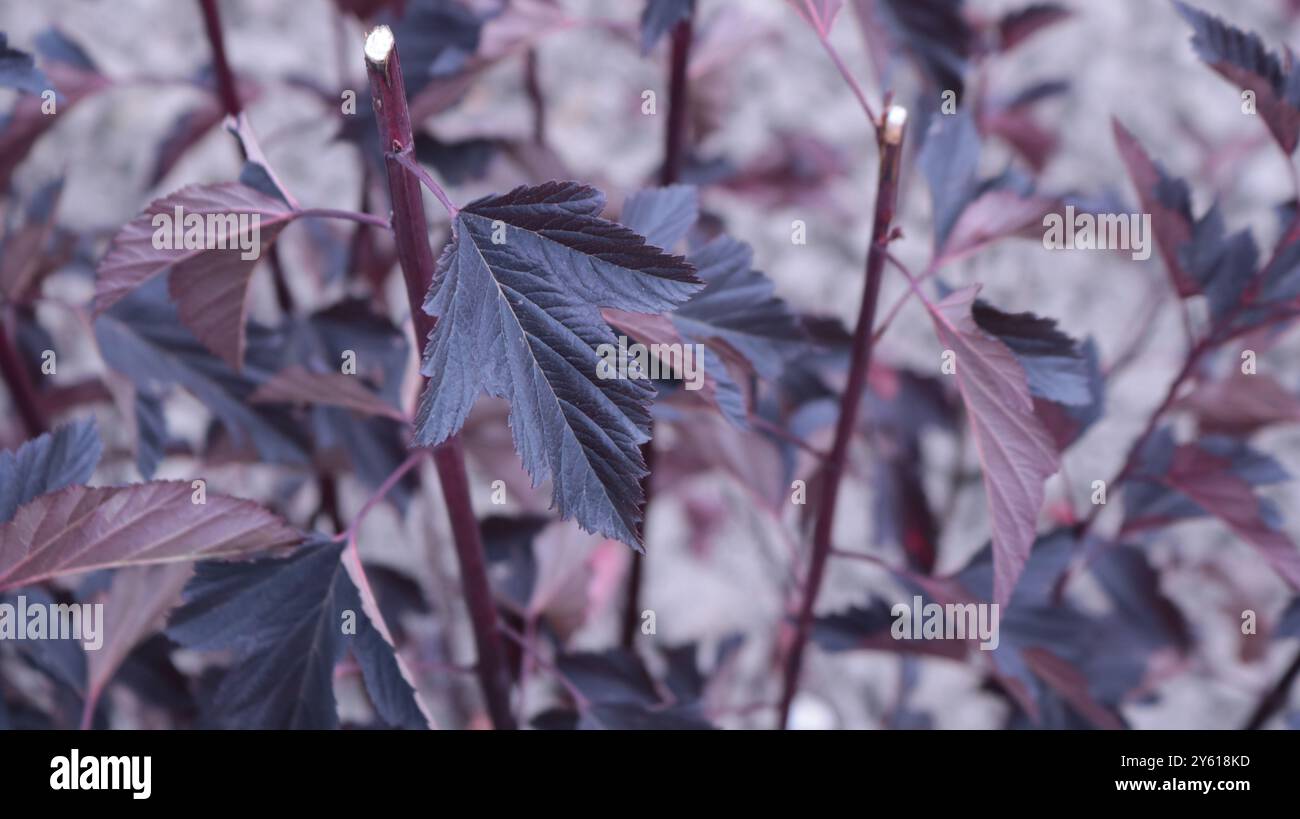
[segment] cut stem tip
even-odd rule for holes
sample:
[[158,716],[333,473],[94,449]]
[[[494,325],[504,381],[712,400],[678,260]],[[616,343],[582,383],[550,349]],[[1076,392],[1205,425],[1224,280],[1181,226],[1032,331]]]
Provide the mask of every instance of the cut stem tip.
[[901,143],[904,129],[908,115],[906,109],[897,105],[891,105],[885,113],[883,133],[884,142],[891,145],[897,145]]
[[380,25],[369,32],[366,38],[364,49],[366,59],[370,62],[381,66],[386,62],[394,47],[395,41],[392,31],[387,25]]

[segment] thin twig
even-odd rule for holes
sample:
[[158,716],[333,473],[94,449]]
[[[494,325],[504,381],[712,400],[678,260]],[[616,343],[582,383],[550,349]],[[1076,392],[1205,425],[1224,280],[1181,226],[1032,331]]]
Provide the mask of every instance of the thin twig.
[[347,220],[370,226],[391,230],[393,225],[389,220],[379,216],[362,212],[325,208],[308,208],[299,211],[299,217],[317,217]]
[[873,327],[898,193],[899,170],[906,117],[905,109],[893,105],[886,113],[886,124],[879,131],[880,159],[872,233],[867,259],[863,297],[854,335],[847,385],[842,394],[834,439],[825,466],[820,507],[814,528],[810,566],[804,582],[794,638],[786,658],[779,712],[779,727],[787,727],[791,705],[798,688],[806,645],[810,635],[815,604],[822,585],[831,546],[831,538],[839,487],[846,466],[849,444],[857,425],[859,408],[866,385],[873,345]]

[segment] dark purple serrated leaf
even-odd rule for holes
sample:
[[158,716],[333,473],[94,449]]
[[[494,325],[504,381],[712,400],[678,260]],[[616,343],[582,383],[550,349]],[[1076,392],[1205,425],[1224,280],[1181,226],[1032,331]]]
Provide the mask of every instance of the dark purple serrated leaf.
[[1194,30],[1192,44],[1200,58],[1225,78],[1244,91],[1250,91],[1256,95],[1256,108],[1276,141],[1288,153],[1293,153],[1300,138],[1300,68],[1290,64],[1289,55],[1286,64],[1267,48],[1256,34],[1240,30],[1218,18],[1180,1],[1174,0],[1175,8]]
[[1186,297],[1200,293],[1200,280],[1184,269],[1180,254],[1182,247],[1191,239],[1194,220],[1189,189],[1185,181],[1170,176],[1159,163],[1152,161],[1136,138],[1116,118],[1112,122],[1116,144],[1138,195],[1139,202],[1143,211],[1151,214],[1153,232],[1173,285],[1180,296]]
[[1006,313],[981,300],[977,300],[972,307],[973,320],[984,331],[996,337],[1010,348],[1025,371],[1030,393],[1037,398],[1069,406],[1087,406],[1093,403],[1092,374],[1078,342],[1056,328],[1056,320],[1040,317],[1032,313]]
[[102,454],[102,445],[94,418],[67,424],[27,442],[14,452],[0,451],[0,523],[9,522],[19,508],[36,497],[76,484],[84,484],[89,480]]
[[1259,254],[1253,239],[1247,229],[1228,236],[1220,209],[1216,202],[1192,227],[1191,239],[1179,248],[1179,262],[1206,296],[1212,317],[1216,320],[1226,317],[1240,305],[1254,277]]
[[[173,612],[167,631],[169,637],[194,650],[232,649],[235,660],[218,685],[211,703],[216,723],[224,728],[293,729],[336,728],[339,722],[333,689],[334,667],[350,648],[360,665],[371,700],[386,725],[418,729],[427,725],[410,685],[406,684],[393,650],[363,610],[361,598],[341,562],[342,544],[315,540],[286,557],[238,563],[205,562],[197,565],[195,578],[185,587],[183,604]],[[346,624],[355,623],[355,633],[345,633]]]
[[643,189],[629,196],[624,205],[620,218],[621,223],[646,238],[647,242],[660,248],[671,249],[677,246],[695,224],[699,215],[699,200],[697,187],[691,185],[673,185],[668,187]]
[[689,254],[688,261],[696,267],[696,275],[707,284],[671,314],[672,322],[684,338],[693,342],[706,343],[711,339],[719,340],[740,353],[762,377],[772,380],[779,376],[785,358],[793,351],[792,345],[805,339],[794,315],[786,303],[775,295],[775,288],[770,279],[752,267],[753,254],[750,246],[722,235]]
[[600,378],[598,345],[618,343],[599,313],[601,306],[646,313],[662,313],[688,298],[699,285],[689,264],[650,245],[634,232],[599,217],[605,197],[594,189],[572,183],[553,182],[475,201],[458,212],[453,241],[443,252],[424,310],[439,319],[425,352],[422,371],[430,380],[418,410],[416,440],[425,446],[440,443],[459,430],[481,392],[508,399],[515,446],[535,483],[552,477],[554,503],[564,518],[575,518],[584,529],[608,535],[638,548],[643,463],[639,448],[648,438],[648,404],[654,390],[639,379]]

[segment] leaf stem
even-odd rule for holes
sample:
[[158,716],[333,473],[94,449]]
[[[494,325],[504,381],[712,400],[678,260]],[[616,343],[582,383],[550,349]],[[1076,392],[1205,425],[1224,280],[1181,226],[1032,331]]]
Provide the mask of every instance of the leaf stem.
[[362,212],[325,208],[310,208],[299,211],[300,217],[314,217],[329,218],[352,221],[366,225],[390,230],[394,227],[390,221],[382,217]]
[[211,48],[218,94],[226,113],[232,117],[237,117],[243,109],[238,94],[235,80],[226,55],[218,8],[215,0],[200,0],[208,40]]
[[854,336],[847,384],[841,396],[840,409],[833,442],[824,466],[822,495],[814,530],[810,565],[805,579],[793,641],[786,656],[779,712],[779,728],[787,727],[791,705],[798,688],[805,650],[811,631],[814,608],[831,551],[831,538],[838,492],[846,464],[848,447],[856,426],[873,348],[873,326],[896,203],[906,110],[892,105],[886,112],[886,123],[878,132],[880,159],[872,234],[865,270],[866,281]]
[[[389,27],[380,26],[370,32],[365,42],[365,57],[381,144],[386,147],[386,167],[393,208],[393,225],[399,261],[405,280],[418,351],[433,329],[436,320],[422,309],[424,296],[431,285],[435,266],[419,182],[415,176],[407,173],[397,156],[411,151],[413,136],[395,40]],[[451,523],[464,597],[469,612],[477,653],[477,673],[489,716],[495,728],[512,730],[516,725],[510,705],[510,679],[498,628],[496,608],[488,578],[480,530],[472,505],[462,446],[455,435],[433,450],[433,459],[438,472]]]
[[815,31],[823,47],[853,93],[872,124],[878,131],[882,127],[860,85],[849,70],[842,58],[829,39],[829,26],[826,21],[822,20],[811,0],[803,0],[803,4]]
[[433,177],[413,157],[412,149],[408,147],[400,151],[395,151],[388,157],[398,163],[415,175],[435,196],[448,212],[454,220],[460,209],[454,205],[445,191]]

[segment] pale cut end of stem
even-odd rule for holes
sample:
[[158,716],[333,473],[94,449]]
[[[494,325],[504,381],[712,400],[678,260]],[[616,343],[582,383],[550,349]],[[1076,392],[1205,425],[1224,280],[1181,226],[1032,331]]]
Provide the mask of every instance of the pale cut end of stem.
[[901,143],[908,115],[906,109],[897,105],[891,105],[885,113],[883,133],[883,139],[886,144],[897,145]]
[[365,42],[364,50],[367,61],[377,65],[382,65],[386,62],[394,47],[395,41],[392,31],[387,25],[380,25],[368,33]]

